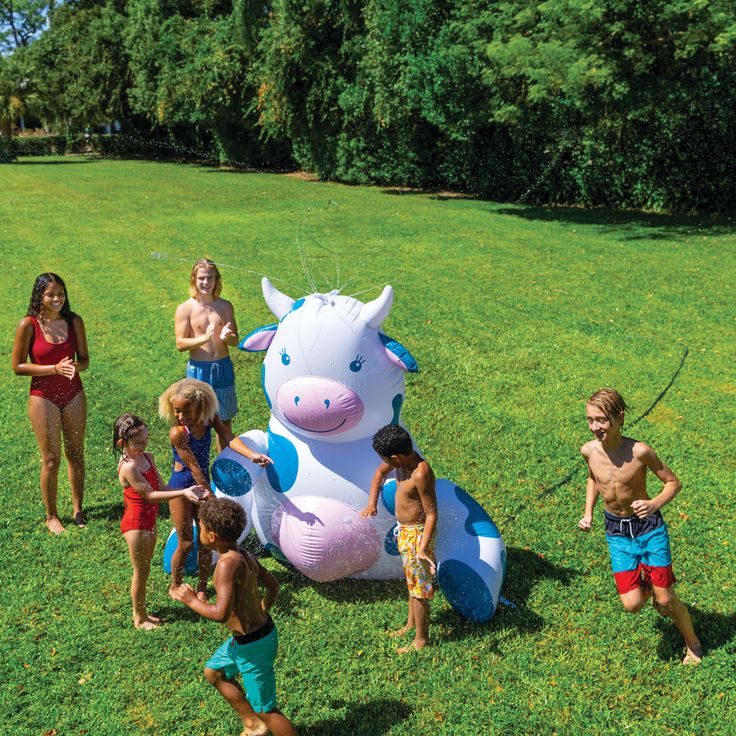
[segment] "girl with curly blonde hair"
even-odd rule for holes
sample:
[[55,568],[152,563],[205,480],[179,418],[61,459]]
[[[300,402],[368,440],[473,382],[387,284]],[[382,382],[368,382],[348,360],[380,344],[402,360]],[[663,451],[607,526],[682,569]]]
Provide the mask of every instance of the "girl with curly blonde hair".
[[[171,425],[169,436],[173,453],[172,472],[168,484],[172,488],[187,488],[194,485],[210,487],[209,460],[213,428],[223,447],[228,447],[260,466],[266,466],[272,462],[268,456],[251,450],[239,437],[235,437],[229,427],[223,422],[218,413],[218,401],[214,391],[207,383],[186,377],[169,386],[159,398],[159,415]],[[185,561],[194,544],[192,522],[196,512],[196,506],[184,497],[170,500],[171,515],[176,529],[178,544],[171,561],[172,577],[171,590],[178,588],[182,583]],[[207,600],[207,581],[211,564],[211,553],[200,545],[198,552],[198,566],[199,582],[196,595],[202,600]]]

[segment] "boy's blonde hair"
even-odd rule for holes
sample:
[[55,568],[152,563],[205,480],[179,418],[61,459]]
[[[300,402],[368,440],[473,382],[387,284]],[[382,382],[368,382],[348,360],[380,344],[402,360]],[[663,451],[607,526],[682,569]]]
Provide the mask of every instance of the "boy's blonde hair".
[[217,299],[220,295],[222,290],[222,280],[221,275],[215,263],[209,259],[204,258],[196,261],[192,269],[190,276],[190,296],[195,299],[197,294],[196,281],[196,272],[201,267],[214,269],[215,277],[215,285],[213,289],[213,298]]
[[621,414],[629,409],[624,399],[615,389],[609,388],[602,388],[594,393],[590,396],[587,403],[594,405],[605,413],[609,420],[613,421]]
[[159,399],[159,415],[173,426],[177,424],[177,419],[175,415],[172,403],[175,398],[179,397],[191,400],[199,407],[201,419],[206,423],[210,423],[219,410],[219,405],[217,397],[212,387],[201,381],[189,377],[178,381],[167,388]]

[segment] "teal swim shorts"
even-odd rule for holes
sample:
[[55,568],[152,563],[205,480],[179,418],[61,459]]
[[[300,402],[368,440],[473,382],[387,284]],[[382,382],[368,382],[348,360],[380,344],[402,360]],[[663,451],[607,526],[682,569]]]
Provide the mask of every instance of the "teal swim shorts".
[[[239,645],[235,637],[231,637],[220,646],[206,663],[206,668],[223,671],[227,678],[231,679],[240,673],[242,677],[244,690],[253,710],[257,712],[270,712],[276,709],[276,691],[274,666],[278,645],[277,629],[270,622],[261,628],[271,630],[266,635]],[[260,630],[239,638],[252,639],[254,634],[258,634]]]

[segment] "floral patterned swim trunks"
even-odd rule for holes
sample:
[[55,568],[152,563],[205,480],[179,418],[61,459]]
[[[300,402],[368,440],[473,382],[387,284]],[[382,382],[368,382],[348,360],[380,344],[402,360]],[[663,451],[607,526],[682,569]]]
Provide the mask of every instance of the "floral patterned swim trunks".
[[[432,575],[426,563],[418,559],[417,553],[424,531],[424,525],[406,526],[398,525],[398,548],[403,560],[403,568],[406,578],[409,596],[420,599],[433,599],[434,593]],[[432,556],[433,550],[433,539],[428,546],[427,551],[428,556]]]

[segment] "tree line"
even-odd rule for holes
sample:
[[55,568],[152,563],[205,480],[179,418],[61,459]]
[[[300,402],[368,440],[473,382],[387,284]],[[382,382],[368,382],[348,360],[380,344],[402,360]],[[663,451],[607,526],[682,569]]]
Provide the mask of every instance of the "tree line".
[[[736,17],[732,0],[429,0],[91,0],[0,0],[0,125],[5,127],[23,104],[56,132],[75,133],[90,125],[119,120],[125,131],[214,152],[219,158],[261,166],[297,165],[324,178],[360,184],[384,184],[459,190],[510,201],[619,206],[675,211],[730,211],[736,201]],[[18,22],[18,5],[26,7],[28,24]],[[8,8],[16,8],[12,29]]]

